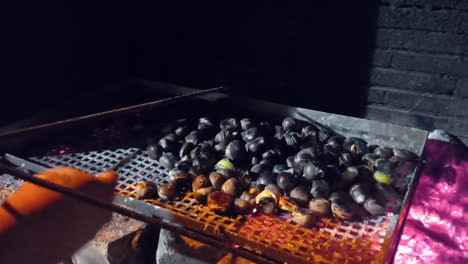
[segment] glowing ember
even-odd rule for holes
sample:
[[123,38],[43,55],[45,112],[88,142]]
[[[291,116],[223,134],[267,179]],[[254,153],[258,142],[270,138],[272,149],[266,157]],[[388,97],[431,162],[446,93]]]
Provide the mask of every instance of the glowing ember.
[[59,152],[60,154],[64,154],[65,152],[65,150],[60,150]]

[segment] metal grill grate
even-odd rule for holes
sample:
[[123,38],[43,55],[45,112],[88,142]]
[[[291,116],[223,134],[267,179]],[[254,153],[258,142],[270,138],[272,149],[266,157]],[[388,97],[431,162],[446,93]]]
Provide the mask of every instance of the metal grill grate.
[[[197,203],[190,193],[178,201],[166,203],[158,200],[146,200],[149,202],[170,209],[177,216],[177,220],[214,235],[219,235],[221,231],[228,235],[234,243],[258,251],[263,254],[285,262],[297,261],[301,262],[328,263],[381,263],[389,245],[390,239],[399,215],[389,209],[387,215],[364,220],[360,222],[344,222],[334,219],[322,219],[318,222],[319,226],[312,228],[304,228],[285,218],[266,215],[247,217],[238,216],[234,219],[216,214],[207,207]],[[117,163],[125,154],[134,152],[136,148],[109,150],[67,154],[29,158],[33,161],[46,166],[72,166],[91,173],[95,174]],[[167,182],[167,170],[156,161],[149,159],[145,151],[141,151],[134,159],[119,170],[119,181],[117,187],[118,193],[138,198],[133,192],[135,183],[145,179],[159,184]]]

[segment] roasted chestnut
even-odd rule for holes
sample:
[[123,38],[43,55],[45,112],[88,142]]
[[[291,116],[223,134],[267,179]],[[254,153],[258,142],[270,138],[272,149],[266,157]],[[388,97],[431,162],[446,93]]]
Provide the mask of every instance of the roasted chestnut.
[[160,139],[158,143],[160,147],[161,147],[164,152],[173,152],[177,150],[179,148],[180,144],[176,141],[170,140],[172,139],[163,138],[161,139]]
[[181,159],[181,160],[176,163],[175,162],[174,169],[175,169],[179,171],[188,173],[189,171],[192,166],[192,162],[187,159]]
[[194,192],[201,188],[206,187],[208,187],[210,183],[210,181],[208,177],[204,175],[199,175],[195,177],[192,182],[192,191]]
[[354,184],[350,189],[349,194],[354,201],[355,202],[358,204],[361,204],[365,201],[369,194],[368,186],[367,186],[364,184]]
[[233,196],[229,194],[222,191],[217,190],[208,194],[207,202],[207,206],[214,210],[214,211],[223,213],[227,211],[231,206],[233,202]]
[[190,156],[191,151],[195,148],[195,145],[189,142],[185,142],[180,149],[179,153],[179,157],[182,158],[184,158],[186,156]]
[[355,156],[353,154],[346,152],[345,152],[340,155],[338,161],[339,159],[339,165],[341,166],[348,167],[354,165],[356,162]]
[[326,143],[331,136],[333,134],[328,130],[324,129],[320,129],[318,133],[318,138],[320,142],[325,143]]
[[297,153],[296,156],[302,156],[306,155],[310,157],[310,159],[315,159],[317,156],[316,150],[312,147],[306,147],[308,148],[304,148]]
[[214,127],[214,126],[210,119],[203,117],[198,120],[198,127],[197,125],[198,130],[203,131],[209,130],[210,129]]
[[360,138],[355,137],[352,137],[348,138],[344,141],[343,146],[345,149],[351,152],[360,157],[369,152],[369,150],[367,146],[367,142],[364,140]]
[[278,207],[282,210],[290,212],[294,212],[298,210],[299,209],[299,205],[290,198],[285,196],[280,196],[278,202]]
[[221,189],[222,186],[227,179],[227,177],[217,172],[213,172],[209,174],[209,179],[212,185],[215,189]]
[[176,194],[176,189],[174,185],[172,184],[162,184],[158,186],[158,194],[159,198],[170,201],[174,199]]
[[301,133],[304,136],[311,136],[315,137],[317,134],[317,133],[319,130],[316,126],[309,124],[302,128]]
[[277,174],[286,170],[287,170],[287,166],[283,164],[277,164],[273,166],[272,172],[276,174]]
[[382,158],[380,158],[375,161],[374,166],[376,170],[386,174],[391,175],[393,171],[394,165],[390,160]]
[[288,132],[284,134],[283,137],[285,141],[286,145],[292,148],[298,148],[301,142],[300,141],[300,134],[299,134],[295,132]]
[[262,172],[261,172],[258,177],[257,179],[257,183],[260,184],[266,185],[274,183],[273,174],[271,171],[267,170],[266,170]]
[[313,161],[310,161],[306,164],[305,165],[303,171],[303,177],[308,180],[317,180],[323,178],[324,174],[324,170],[320,167],[318,163]]
[[159,161],[160,165],[169,170],[173,169],[175,164],[177,161],[173,154],[171,153],[165,153],[160,157]]
[[293,118],[285,118],[282,122],[282,127],[285,131],[290,132],[288,131],[293,131],[295,132],[299,130],[299,121]]
[[306,227],[312,227],[314,224],[316,220],[316,216],[312,214],[309,210],[303,209],[301,209],[294,212],[293,211],[293,216],[292,221],[293,221],[299,225]]
[[315,198],[325,198],[329,197],[330,193],[330,185],[323,179],[319,180],[313,180],[312,182],[312,186],[310,191],[311,195]]
[[304,206],[308,203],[309,199],[309,191],[307,187],[303,185],[298,185],[290,191],[289,196],[291,198],[300,205]]
[[342,200],[339,199],[337,200],[332,201],[331,206],[331,210],[334,216],[334,217],[345,220],[352,220],[353,216],[353,213],[351,208],[347,203]]
[[382,158],[389,159],[393,156],[393,152],[391,148],[386,147],[382,146],[378,146],[380,147],[375,148],[373,152],[373,154],[377,155]]
[[375,184],[375,188],[376,198],[377,198],[382,201],[395,201],[398,203],[396,204],[401,204],[401,200],[402,198],[398,193],[391,185],[382,183],[377,183]]
[[155,198],[158,196],[157,187],[155,183],[144,180],[139,182],[138,182],[135,187],[135,193],[144,199]]
[[331,215],[331,204],[329,200],[322,198],[315,198],[309,201],[308,207],[312,214],[316,215],[320,217],[327,217]]
[[200,158],[194,158],[192,162],[192,169],[195,175],[200,174],[205,174],[209,173],[212,169],[215,162],[215,160],[208,160]]
[[244,143],[243,145],[240,140],[233,140],[227,145],[225,153],[226,158],[230,159],[231,160],[241,160],[245,155]]
[[188,173],[182,172],[174,169],[170,171],[169,175],[169,179],[172,184],[175,188],[179,189],[185,186],[185,184],[189,184],[190,182],[190,176]]
[[223,185],[222,184],[221,190],[226,193],[230,194],[234,196],[237,196],[241,194],[243,190],[242,186],[237,178],[231,178],[227,180],[226,181]]
[[257,164],[251,167],[250,172],[255,173],[253,174],[258,174],[266,170],[267,170],[267,166],[266,168],[263,164],[258,163],[260,164]]
[[236,173],[236,168],[235,170],[234,164],[227,159],[221,159],[215,166],[215,171],[220,173],[226,177],[229,178],[234,177]]
[[373,173],[373,178],[379,183],[388,184],[392,184],[393,180],[394,180],[392,176],[388,174],[379,171],[375,171],[374,175]]
[[296,179],[293,174],[286,172],[282,172],[277,175],[277,184],[282,190],[287,191],[291,190],[296,184]]
[[406,150],[395,148],[393,151],[394,155],[400,158],[400,160],[407,161],[411,160],[415,160],[417,159],[417,155],[412,152]]
[[383,215],[385,212],[386,211],[385,206],[384,206],[380,204],[374,199],[367,199],[364,203],[364,205],[363,205],[367,212],[368,212],[372,215]]
[[253,153],[260,153],[264,150],[266,146],[266,142],[264,138],[265,137],[257,137],[251,141],[246,143],[244,148]]
[[283,128],[280,126],[275,126],[274,137],[275,139],[280,140],[282,139],[285,132]]
[[193,194],[196,201],[203,204],[206,204],[207,200],[207,196],[212,192],[216,190],[212,187],[203,187],[205,188],[201,188],[194,192]]
[[377,160],[381,157],[379,155],[372,153],[366,153],[362,158],[362,159],[369,168],[373,168],[375,164],[376,160]]
[[283,192],[283,190],[282,190],[277,186],[279,185],[273,184],[269,184],[264,187],[264,190],[267,190],[275,194],[277,197],[282,196]]
[[255,125],[252,119],[248,118],[244,118],[240,120],[241,129],[245,131],[246,130],[251,128],[255,126]]
[[229,119],[225,119],[220,122],[220,127],[222,130],[229,131],[233,131],[238,130],[240,129],[240,125],[239,121],[235,118],[227,118]]
[[184,137],[190,132],[189,127],[188,125],[182,125],[184,126],[180,126],[175,129],[175,133],[177,136]]
[[358,176],[359,174],[359,172],[358,168],[354,166],[351,166],[347,168],[345,172],[342,173],[342,181],[343,181],[347,183],[353,182]]
[[304,169],[305,165],[311,162],[312,162],[313,157],[306,153],[301,153],[303,154],[297,154],[294,159],[293,169],[299,174],[302,174]]
[[332,203],[333,201],[342,200],[346,198],[346,195],[344,193],[340,192],[334,192],[329,196],[328,200],[329,199]]
[[238,214],[244,215],[250,213],[252,208],[252,201],[248,201],[241,198],[236,198],[234,201],[234,209],[237,214]]
[[157,160],[161,157],[162,153],[162,150],[160,146],[152,144],[147,147],[147,151],[149,158],[154,159],[152,160]]
[[199,142],[201,142],[201,135],[199,131],[195,130],[191,132],[185,137],[185,141],[191,143],[195,145],[198,145]]
[[227,145],[226,143],[219,143],[215,145],[214,148],[216,152],[224,154],[226,149]]
[[247,201],[254,201],[256,195],[253,194],[248,192],[249,191],[245,191],[241,194],[240,198]]

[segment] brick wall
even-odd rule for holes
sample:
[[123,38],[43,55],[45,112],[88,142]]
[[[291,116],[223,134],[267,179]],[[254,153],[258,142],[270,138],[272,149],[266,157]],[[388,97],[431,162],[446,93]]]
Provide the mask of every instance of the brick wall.
[[430,130],[437,128],[444,129],[460,137],[468,144],[468,0],[379,0],[379,4],[376,25],[377,29],[375,46],[370,71],[366,118],[380,120]]

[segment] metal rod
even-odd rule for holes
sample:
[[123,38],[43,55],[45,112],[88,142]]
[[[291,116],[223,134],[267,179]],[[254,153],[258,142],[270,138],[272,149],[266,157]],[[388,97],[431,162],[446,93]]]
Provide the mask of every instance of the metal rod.
[[90,204],[99,208],[104,209],[150,224],[158,225],[162,228],[190,237],[196,240],[222,250],[235,254],[253,261],[256,263],[261,263],[270,264],[277,263],[251,251],[241,247],[235,248],[227,247],[225,242],[202,233],[196,232],[176,224],[166,222],[157,217],[150,217],[136,211],[111,203],[105,202],[89,196],[81,192],[41,179],[19,169],[0,163],[0,172],[6,173],[21,179],[51,190],[61,193],[86,203]]
[[183,102],[192,98],[209,94],[219,92],[224,92],[230,90],[230,87],[225,87],[221,86],[221,87],[214,88],[195,92],[164,99],[141,104],[130,106],[88,115],[67,119],[26,128],[3,132],[0,132],[0,137],[10,135],[23,133],[56,126],[61,126],[71,124],[75,122],[86,120],[108,117],[115,114],[124,113],[135,111],[147,110],[172,104]]

